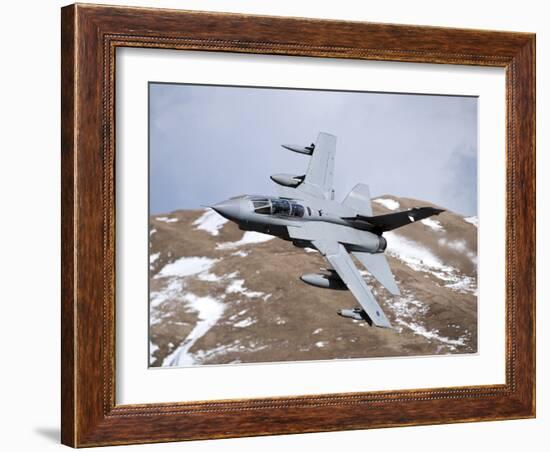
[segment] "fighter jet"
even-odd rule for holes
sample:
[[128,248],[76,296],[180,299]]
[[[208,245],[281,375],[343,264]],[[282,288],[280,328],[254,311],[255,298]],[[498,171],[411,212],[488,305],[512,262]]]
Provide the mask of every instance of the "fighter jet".
[[339,310],[338,314],[344,317],[365,321],[372,326],[390,328],[391,324],[352,259],[352,254],[393,296],[400,293],[384,253],[387,243],[384,233],[442,212],[443,210],[430,207],[420,207],[398,212],[374,216],[372,211],[370,194],[368,186],[360,183],[356,185],[341,203],[336,201],[333,186],[334,166],[337,137],[321,131],[316,142],[308,146],[282,145],[285,149],[311,157],[306,174],[301,175],[285,174],[275,174],[270,177],[278,186],[278,196],[240,195],[217,204],[211,207],[227,219],[236,223],[241,230],[259,232],[272,235],[292,243],[299,248],[315,248],[328,262],[330,266],[319,273],[301,275],[301,280],[310,285],[322,288],[350,290],[361,307]]

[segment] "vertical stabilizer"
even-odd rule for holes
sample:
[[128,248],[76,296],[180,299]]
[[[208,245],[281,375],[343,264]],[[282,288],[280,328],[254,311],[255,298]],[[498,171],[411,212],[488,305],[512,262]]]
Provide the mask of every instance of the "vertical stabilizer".
[[369,187],[367,185],[359,183],[351,190],[344,200],[343,204],[355,210],[359,214],[365,216],[372,216],[372,209],[370,193]]

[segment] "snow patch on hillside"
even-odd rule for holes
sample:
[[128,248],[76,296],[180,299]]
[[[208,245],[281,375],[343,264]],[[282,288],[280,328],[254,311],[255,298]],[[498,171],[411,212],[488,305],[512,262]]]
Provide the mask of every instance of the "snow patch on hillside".
[[421,220],[421,223],[435,231],[441,231],[444,229],[440,222],[431,218],[428,218]]
[[254,321],[251,317],[249,317],[234,323],[234,325],[232,326],[239,328],[244,328],[249,326],[255,323],[255,319]]
[[230,294],[235,293],[241,294],[249,298],[255,298],[265,296],[264,292],[255,291],[251,291],[245,288],[243,279],[239,279],[237,280],[233,280],[226,289],[226,293]]
[[402,297],[395,297],[389,304],[394,313],[398,320],[408,319],[417,317],[419,315],[423,315],[427,313],[429,309],[427,305],[409,295]]
[[208,209],[197,219],[192,223],[196,230],[203,230],[214,236],[219,236],[219,231],[228,220],[223,217],[217,213],[213,210]]
[[456,271],[453,267],[446,265],[427,248],[416,242],[408,239],[394,232],[391,231],[384,233],[388,243],[387,253],[401,260],[411,268],[418,271],[434,271],[447,273]]
[[194,355],[196,363],[201,363],[220,355],[225,355],[229,353],[239,351],[240,341],[236,340],[231,343],[217,346],[217,347],[207,350],[198,350]]
[[463,276],[463,277],[454,282],[447,284],[446,283],[446,287],[458,292],[467,293],[472,293],[477,296],[477,284],[475,279],[467,276]]
[[399,208],[400,204],[396,201],[392,199],[386,198],[377,198],[379,199],[374,199],[373,202],[375,202],[385,207],[390,210],[395,210]]
[[241,250],[231,253],[231,256],[244,257],[248,256],[249,253],[245,251]]
[[468,246],[465,240],[449,240],[442,238],[437,241],[440,246],[445,246],[457,252],[466,256],[475,264],[477,264],[477,254],[468,248]]
[[160,257],[160,253],[158,252],[156,253],[150,254],[149,258],[150,262],[150,264],[152,264]]
[[425,326],[417,322],[408,322],[400,321],[399,323],[407,327],[412,330],[414,334],[422,336],[429,340],[435,340],[440,342],[448,346],[449,351],[455,351],[457,346],[464,346],[466,337],[464,336],[457,339],[451,339],[447,337],[439,335],[439,329],[427,330]]
[[466,335],[456,339],[451,339],[441,335],[439,329],[429,329],[418,319],[426,315],[430,308],[424,303],[414,298],[410,293],[402,297],[396,298],[392,301],[388,303],[395,316],[394,323],[402,327],[412,331],[416,335],[420,335],[431,341],[437,341],[445,345],[449,351],[454,351],[457,347],[466,345]]
[[151,321],[153,324],[156,317],[155,308],[164,302],[170,300],[176,300],[180,297],[183,286],[182,281],[176,279],[172,279],[162,290],[158,291],[154,291],[150,292]]
[[[423,272],[433,276],[444,282],[444,286],[459,292],[476,294],[477,288],[475,279],[464,275],[454,267],[445,264],[427,248],[416,242],[406,238],[394,232],[388,232],[384,234],[388,242],[388,246],[387,253],[392,256],[400,260],[414,270]],[[478,257],[472,252],[467,249],[466,244],[461,241],[448,241],[444,239],[440,239],[437,243],[441,246],[448,246],[469,257],[475,263]]]
[[221,250],[238,248],[238,247],[251,244],[256,244],[265,242],[273,239],[276,237],[269,235],[253,231],[246,231],[243,236],[239,241],[233,242],[218,243],[216,246],[216,249]]
[[440,246],[446,246],[460,253],[464,253],[468,252],[466,242],[463,240],[451,240],[451,241],[444,239],[439,239],[438,242]]
[[197,274],[210,269],[220,259],[213,259],[205,257],[198,257],[195,256],[191,257],[183,257],[175,261],[164,266],[154,278],[156,279],[164,277],[183,277]]
[[222,316],[225,309],[224,303],[210,296],[200,297],[192,293],[185,293],[182,298],[185,303],[187,308],[198,313],[198,320],[196,325],[183,342],[169,355],[163,360],[163,366],[187,366],[197,364],[195,357],[190,351],[194,344],[214,326]]
[[215,274],[208,271],[205,271],[198,274],[198,279],[202,281],[209,282],[221,282],[224,278],[224,276],[220,276]]
[[178,222],[178,220],[177,218],[163,217],[156,217],[156,220],[159,221],[167,223],[171,223]]
[[473,225],[476,227],[478,227],[479,222],[477,216],[473,216],[471,217],[466,217],[465,216],[464,221]]

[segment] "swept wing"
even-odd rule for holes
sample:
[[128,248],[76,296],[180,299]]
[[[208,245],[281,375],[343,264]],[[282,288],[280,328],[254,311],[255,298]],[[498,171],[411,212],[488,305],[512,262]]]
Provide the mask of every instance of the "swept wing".
[[359,272],[353,261],[343,245],[336,242],[328,242],[320,240],[314,240],[312,243],[328,261],[339,276],[358,301],[375,326],[381,327],[390,328],[391,324],[386,316]]
[[332,199],[333,195],[333,183],[334,167],[336,147],[336,136],[324,132],[319,133],[316,144],[310,148],[300,148],[289,145],[282,145],[287,149],[301,153],[311,155],[308,168],[302,182],[295,188],[283,186],[279,188],[279,196],[283,197],[299,199],[306,199],[310,197],[321,199]]

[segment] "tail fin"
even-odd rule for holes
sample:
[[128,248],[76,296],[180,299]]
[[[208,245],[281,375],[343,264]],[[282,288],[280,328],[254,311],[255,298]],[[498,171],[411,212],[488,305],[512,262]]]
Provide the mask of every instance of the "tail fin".
[[361,263],[388,291],[394,295],[400,295],[400,291],[396,283],[388,262],[386,256],[383,254],[372,254],[364,252],[351,252]]
[[359,183],[351,190],[344,200],[343,204],[353,209],[363,216],[372,216],[372,209],[370,193],[369,187],[367,185]]

